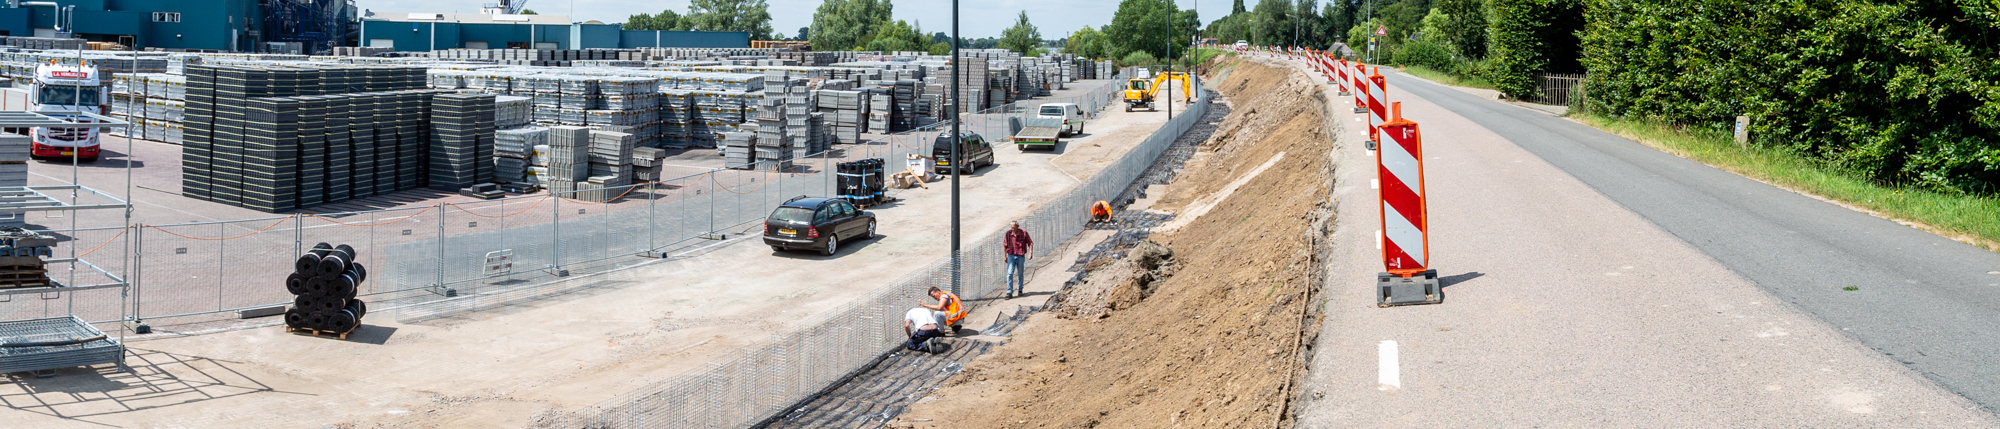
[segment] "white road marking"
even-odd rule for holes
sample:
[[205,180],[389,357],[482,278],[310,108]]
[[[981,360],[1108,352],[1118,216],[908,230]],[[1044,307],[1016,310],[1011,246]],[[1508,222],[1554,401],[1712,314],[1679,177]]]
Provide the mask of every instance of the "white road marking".
[[1379,360],[1380,364],[1378,374],[1378,390],[1384,390],[1401,389],[1398,345],[1394,340],[1383,340],[1378,347]]
[[1371,179],[1371,189],[1379,189],[1379,179]]
[[1375,238],[1376,246],[1375,246],[1377,250],[1383,250],[1383,236],[1382,232],[1379,228],[1375,233]]

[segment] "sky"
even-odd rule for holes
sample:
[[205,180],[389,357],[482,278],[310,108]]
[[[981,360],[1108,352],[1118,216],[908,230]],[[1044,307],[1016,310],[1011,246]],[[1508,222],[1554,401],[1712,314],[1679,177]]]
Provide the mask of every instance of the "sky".
[[[1097,27],[1108,24],[1117,8],[1117,0],[960,0],[960,31],[967,38],[998,37],[1003,29],[1012,26],[1018,14],[1024,10],[1045,39],[1061,38],[1087,25]],[[689,2],[685,0],[646,2],[627,0],[527,0],[526,7],[545,15],[570,15],[574,21],[596,20],[608,23],[622,22],[630,15],[671,9],[684,14]],[[477,13],[483,3],[498,0],[356,0],[357,7],[376,12],[459,13]],[[894,18],[919,24],[926,33],[950,32],[951,6],[947,0],[903,0],[894,2]],[[795,35],[798,28],[808,26],[821,0],[767,0],[774,29],[789,36]],[[1199,16],[1205,24],[1227,14],[1232,5],[1231,0],[1212,0],[1199,3]],[[1195,8],[1196,0],[1175,0],[1181,9]]]

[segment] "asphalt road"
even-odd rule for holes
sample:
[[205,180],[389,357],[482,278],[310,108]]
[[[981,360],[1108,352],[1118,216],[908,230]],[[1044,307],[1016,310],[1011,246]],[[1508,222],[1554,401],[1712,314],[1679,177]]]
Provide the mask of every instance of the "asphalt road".
[[1568,120],[1483,99],[1394,72],[1387,77],[1392,89],[1433,102],[1512,142],[1696,248],[1737,273],[1860,341],[1990,410],[2000,410],[2000,308],[2000,254],[1775,187],[1679,157]]
[[[1880,235],[1921,233],[1674,157],[1545,113],[1397,75],[1389,77],[1389,98],[1422,127],[1432,261],[1447,291],[1441,305],[1375,308],[1374,274],[1383,269],[1379,249],[1374,154],[1362,150],[1359,117],[1338,109],[1337,182],[1333,185],[1342,216],[1329,266],[1325,316],[1299,407],[1301,427],[2000,427],[2000,420],[1977,402],[1872,348],[1849,317],[1895,326],[1908,321],[1881,304],[1903,283],[1768,278],[1774,271],[1866,281],[1819,265],[1844,264],[1838,271],[1867,266],[1828,252],[1842,242],[1883,243],[1882,239],[1841,239],[1860,230]],[[1352,103],[1327,91],[1336,109]],[[1846,229],[1814,225],[1846,219]],[[1762,252],[1748,259],[1730,252]]]

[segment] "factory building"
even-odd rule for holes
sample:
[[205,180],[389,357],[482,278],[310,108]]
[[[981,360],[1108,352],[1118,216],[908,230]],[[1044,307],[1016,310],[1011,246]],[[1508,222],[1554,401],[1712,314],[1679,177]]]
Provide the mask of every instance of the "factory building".
[[746,32],[666,31],[622,30],[618,24],[573,23],[567,16],[488,13],[463,14],[371,12],[361,18],[360,38],[363,46],[392,49],[396,51],[426,51],[450,49],[565,49],[673,47],[682,48],[746,48],[750,46],[750,35]]
[[7,0],[0,8],[0,36],[81,38],[92,41],[120,43],[140,49],[199,50],[246,52],[266,52],[266,42],[296,42],[305,50],[323,50],[330,46],[339,46],[352,37],[354,10],[350,0],[57,0],[41,1]]

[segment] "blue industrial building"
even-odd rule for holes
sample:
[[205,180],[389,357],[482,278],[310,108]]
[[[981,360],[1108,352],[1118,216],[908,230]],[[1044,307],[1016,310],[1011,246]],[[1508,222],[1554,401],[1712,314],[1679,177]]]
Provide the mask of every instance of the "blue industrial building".
[[[126,43],[139,49],[152,48],[231,51],[258,51],[261,43],[269,41],[305,42],[309,50],[343,44],[352,28],[352,4],[344,0],[327,1],[275,0],[60,0],[38,1],[10,0],[0,6],[0,36],[75,37],[95,41]],[[69,10],[68,16],[59,16],[58,8]]]
[[508,48],[563,49],[670,47],[705,48],[749,48],[750,37],[747,32],[671,31],[622,30],[618,24],[572,23],[567,16],[553,15],[401,13],[374,12],[361,18],[360,40],[364,46],[392,48],[397,51],[426,51],[446,49],[504,49]]

